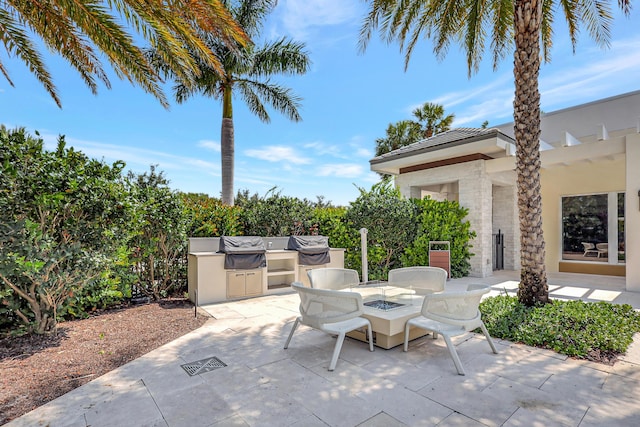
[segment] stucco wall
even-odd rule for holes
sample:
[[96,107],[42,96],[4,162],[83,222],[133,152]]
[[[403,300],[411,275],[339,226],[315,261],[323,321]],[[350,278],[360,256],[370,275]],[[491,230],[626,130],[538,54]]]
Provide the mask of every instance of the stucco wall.
[[541,170],[541,187],[543,208],[543,230],[546,247],[545,263],[548,272],[558,272],[559,262],[562,258],[562,247],[561,200],[562,196],[581,195],[598,193],[617,192],[625,191],[625,175],[626,167],[624,159],[609,160],[584,162],[562,166],[557,166]]
[[626,179],[626,186],[627,190],[625,202],[625,225],[627,234],[625,251],[627,260],[626,267],[626,289],[630,291],[635,291],[640,292],[640,204],[638,192],[640,191],[640,134],[636,134],[628,135],[626,139],[626,170],[627,174]]

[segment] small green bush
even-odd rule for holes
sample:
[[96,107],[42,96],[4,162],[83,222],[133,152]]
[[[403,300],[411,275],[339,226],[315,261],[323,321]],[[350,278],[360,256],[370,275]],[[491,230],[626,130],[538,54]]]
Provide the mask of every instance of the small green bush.
[[186,213],[190,215],[189,224],[187,231],[188,237],[209,237],[232,236],[242,234],[239,217],[241,208],[237,206],[224,205],[220,199],[210,197],[204,194],[184,193],[180,195],[186,208]]
[[237,206],[242,208],[239,214],[239,220],[244,235],[269,236],[287,236],[292,235],[315,234],[315,225],[310,222],[313,210],[313,203],[305,199],[301,200],[294,197],[283,196],[274,186],[264,196],[242,197],[237,198]]
[[416,237],[405,250],[402,258],[403,266],[429,265],[429,241],[450,241],[450,249],[451,277],[456,278],[467,276],[470,270],[471,245],[470,240],[476,237],[476,233],[470,229],[470,222],[464,219],[468,213],[468,209],[460,206],[457,201],[436,201],[428,197],[421,200],[413,199],[418,211],[417,217],[419,224]]
[[564,301],[556,300],[549,304],[527,307],[517,301],[517,297],[502,295],[488,298],[479,305],[484,321],[491,336],[532,346],[550,349],[569,356],[600,361],[624,353],[632,342],[634,333],[640,332],[640,314],[627,304],[621,305],[604,302]]
[[[412,201],[403,197],[398,189],[393,186],[391,182],[383,181],[373,185],[369,191],[359,188],[360,194],[356,200],[351,203],[346,215],[347,221],[358,234],[361,228],[367,228],[369,280],[385,280],[390,269],[402,267],[401,256],[406,247],[412,242],[417,230],[416,219],[416,206]],[[360,253],[360,247],[356,252]]]

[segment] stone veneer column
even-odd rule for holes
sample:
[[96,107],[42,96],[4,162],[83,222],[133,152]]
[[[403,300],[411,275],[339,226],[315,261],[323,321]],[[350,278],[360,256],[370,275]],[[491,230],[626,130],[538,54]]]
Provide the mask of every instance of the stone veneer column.
[[464,164],[468,166],[467,174],[459,179],[459,201],[460,205],[469,209],[467,218],[471,225],[471,229],[476,232],[476,238],[471,242],[473,255],[470,260],[471,266],[470,275],[476,277],[486,277],[493,274],[492,261],[492,218],[493,214],[492,203],[492,184],[484,169],[484,161],[481,160]]
[[625,208],[625,226],[626,238],[625,247],[626,269],[626,290],[631,291],[640,292],[640,202],[638,193],[640,190],[640,169],[638,166],[640,162],[640,134],[631,134],[626,137],[626,185]]

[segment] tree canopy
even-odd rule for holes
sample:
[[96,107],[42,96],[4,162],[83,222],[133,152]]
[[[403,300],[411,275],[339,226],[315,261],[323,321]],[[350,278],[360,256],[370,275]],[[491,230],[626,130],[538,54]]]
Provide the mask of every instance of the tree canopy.
[[[103,54],[119,78],[135,83],[154,96],[167,108],[168,104],[160,85],[162,81],[143,53],[142,47],[136,45],[131,29],[157,50],[174,73],[182,77],[197,75],[199,70],[189,52],[196,51],[199,57],[210,66],[223,73],[220,59],[208,48],[201,35],[205,33],[228,46],[247,46],[251,41],[231,16],[222,0],[173,0],[169,2],[153,0],[143,2],[132,0],[111,0],[106,2],[99,0],[56,0],[37,2],[18,0],[6,0],[0,7],[0,38],[9,56],[19,58],[35,76],[60,108],[62,104],[57,89],[36,42],[36,37],[40,39],[49,50],[62,56],[79,75],[91,91],[96,94],[99,80],[109,89],[111,84],[98,54]],[[5,63],[0,60],[0,71],[13,87],[13,83]]]

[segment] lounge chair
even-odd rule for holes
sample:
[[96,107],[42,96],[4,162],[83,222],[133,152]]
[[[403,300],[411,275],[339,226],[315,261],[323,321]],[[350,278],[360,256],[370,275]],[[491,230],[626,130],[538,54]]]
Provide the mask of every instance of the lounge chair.
[[307,273],[312,288],[323,289],[330,289],[337,290],[348,289],[352,286],[358,286],[360,281],[359,276],[357,271],[352,269],[336,268],[320,268],[309,270]]
[[489,287],[485,285],[469,285],[467,291],[425,295],[420,316],[409,319],[405,327],[404,352],[408,351],[408,344],[410,328],[414,327],[434,332],[432,338],[436,339],[438,334],[442,334],[459,375],[466,375],[451,337],[461,335],[476,328],[480,328],[484,334],[493,352],[497,354],[497,350],[483,322],[478,307],[483,294],[489,293]]
[[388,281],[391,286],[413,289],[417,295],[426,295],[431,293],[444,291],[445,285],[447,278],[447,271],[438,267],[418,266],[399,268],[390,270],[388,276]]
[[337,335],[337,339],[328,369],[330,371],[334,371],[345,337],[346,333],[359,329],[367,328],[370,351],[374,351],[371,325],[368,319],[362,317],[364,307],[362,297],[359,293],[336,290],[319,289],[309,288],[298,282],[294,282],[291,286],[299,295],[301,301],[299,308],[301,316],[297,317],[284,346],[286,350],[299,323],[333,335]]
[[593,243],[583,242],[581,242],[584,248],[584,252],[583,256],[586,257],[590,255],[588,254],[593,254],[594,256],[598,256],[598,251]]
[[597,243],[595,246],[597,253],[598,258],[602,257],[600,256],[608,257],[608,243]]

